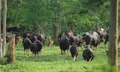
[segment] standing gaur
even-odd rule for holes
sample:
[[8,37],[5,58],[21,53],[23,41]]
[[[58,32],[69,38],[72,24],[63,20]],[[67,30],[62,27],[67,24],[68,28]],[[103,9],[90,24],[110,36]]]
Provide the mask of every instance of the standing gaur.
[[85,32],[87,33],[83,34],[83,40],[85,41],[86,45],[88,45],[96,47],[101,43],[99,42],[103,42],[106,35],[106,31],[102,28],[99,29],[95,31],[89,32]]
[[84,60],[88,62],[93,60],[94,58],[94,54],[92,50],[89,46],[86,46],[86,49],[84,50],[82,55]]
[[27,37],[25,38],[24,38],[22,42],[23,43],[24,51],[24,55],[25,53],[29,55],[29,53],[28,53],[32,43],[30,39]]
[[100,39],[98,34],[96,34],[98,33],[94,31],[92,32],[86,32],[83,36],[83,40],[84,40],[86,45],[88,45],[92,46],[97,47],[100,42]]
[[[36,53],[37,54],[41,51],[42,51],[43,44],[44,42],[43,43],[44,39],[41,38],[41,35],[39,38],[39,35],[34,33],[25,33],[23,36],[23,46],[25,51],[28,51],[30,48],[30,50],[36,57]],[[40,38],[40,40],[38,39]]]
[[40,40],[35,40],[31,45],[30,49],[31,51],[34,55],[35,58],[36,55],[37,54],[41,51],[43,46],[42,42],[38,41]]
[[[32,43],[36,40],[36,35],[35,35],[31,33],[25,33],[23,36],[23,41],[22,41],[24,49],[24,52],[25,50],[28,55],[30,53],[28,53],[30,48],[31,48]],[[25,55],[25,52],[24,53]]]
[[63,32],[58,35],[58,39],[60,42],[61,55],[62,53],[63,55],[62,51],[64,51],[65,54],[65,51],[69,49],[70,45],[74,44],[73,43],[77,45],[78,48],[80,46],[82,42],[82,38],[72,31],[70,29],[69,31]]
[[65,55],[65,51],[70,49],[69,48],[70,45],[68,37],[63,33],[60,40],[60,44],[61,54],[62,56],[63,52],[63,50]]
[[74,60],[75,61],[77,61],[78,51],[78,47],[75,42],[74,42],[70,48],[70,52],[72,57]]

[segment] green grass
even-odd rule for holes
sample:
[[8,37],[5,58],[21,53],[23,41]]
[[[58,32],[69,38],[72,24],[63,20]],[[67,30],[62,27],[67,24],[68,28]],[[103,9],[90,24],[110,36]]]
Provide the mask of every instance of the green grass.
[[[31,56],[28,56],[24,55],[24,53],[23,48],[21,43],[16,46],[15,56],[16,60],[14,64],[0,65],[0,72],[106,72],[107,68],[108,69],[107,65],[108,65],[106,52],[105,51],[106,45],[105,47],[102,43],[95,51],[94,49],[95,56],[94,60],[90,62],[85,62],[82,57],[82,52],[83,52],[81,48],[79,48],[79,52],[78,61],[76,62],[74,62],[69,52],[65,55],[61,55],[60,52],[60,48],[57,46],[53,46],[55,47],[50,48],[46,46],[43,47],[43,49],[42,53],[38,55],[35,59],[32,58],[32,54],[29,55]],[[119,70],[120,70],[120,62],[119,61]],[[120,52],[120,47],[119,50]],[[120,61],[120,57],[119,59],[119,60]],[[120,54],[118,55],[120,56]]]

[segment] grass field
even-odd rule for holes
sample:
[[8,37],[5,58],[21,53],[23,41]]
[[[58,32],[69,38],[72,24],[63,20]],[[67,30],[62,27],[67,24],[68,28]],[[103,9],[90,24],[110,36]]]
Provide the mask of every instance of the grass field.
[[[65,54],[67,55],[62,55],[60,54],[60,50],[59,46],[55,46],[51,48],[47,47],[49,46],[44,46],[43,49],[42,53],[39,55],[34,59],[32,58],[32,54],[29,56],[24,55],[24,53],[23,48],[21,43],[16,46],[15,56],[16,60],[14,64],[0,65],[0,72],[106,72],[108,68],[107,56],[105,50],[105,48],[108,46],[104,46],[102,43],[96,50],[94,50],[95,57],[93,61],[89,62],[85,62],[82,57],[82,52],[83,52],[81,48],[79,48],[79,52],[78,61],[76,62],[74,62],[69,52],[67,53]],[[119,72],[120,72],[120,58],[119,59]],[[120,53],[120,49],[119,47],[119,51]],[[120,54],[118,55],[120,56]]]

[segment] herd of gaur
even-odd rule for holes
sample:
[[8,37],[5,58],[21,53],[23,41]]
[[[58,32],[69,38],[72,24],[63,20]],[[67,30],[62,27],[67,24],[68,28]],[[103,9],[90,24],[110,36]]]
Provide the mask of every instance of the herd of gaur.
[[[77,61],[77,58],[79,54],[78,53],[78,47],[83,47],[85,48],[82,54],[84,60],[87,61],[92,61],[94,58],[93,46],[94,48],[98,48],[96,47],[102,42],[104,42],[105,45],[109,40],[109,32],[102,28],[98,28],[98,29],[88,32],[83,33],[85,34],[80,35],[72,31],[71,30],[59,33],[58,37],[59,45],[61,51],[61,55],[62,55],[66,53],[66,51],[70,51],[72,57],[74,61]],[[46,38],[47,37],[43,34],[38,34],[27,32],[23,34],[22,37],[22,43],[24,48],[24,52],[25,54],[29,54],[28,52],[29,50],[33,53],[34,57],[41,52],[42,52],[43,46],[45,42]],[[14,32],[15,36],[15,42],[17,45],[17,42],[20,38],[18,33],[16,32]],[[52,39],[50,40],[49,41],[49,45],[53,44],[54,42],[54,40]],[[9,40],[9,37],[6,39]],[[120,34],[119,37],[120,39]]]

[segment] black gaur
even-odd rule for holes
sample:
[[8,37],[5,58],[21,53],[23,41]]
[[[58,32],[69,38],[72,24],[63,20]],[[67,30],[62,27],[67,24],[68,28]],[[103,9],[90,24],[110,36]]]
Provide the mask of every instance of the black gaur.
[[78,50],[78,45],[77,47],[76,43],[73,43],[71,47],[70,46],[70,51],[71,55],[75,62],[76,60],[77,62]]
[[87,33],[83,34],[83,38],[81,38],[85,41],[86,45],[90,45],[96,47],[97,47],[100,42],[100,40],[99,36],[97,32],[93,31],[94,32],[85,32]]
[[44,34],[41,34],[37,36],[37,38],[40,42],[44,43],[42,44],[44,45],[46,37]]
[[37,54],[41,51],[43,46],[42,42],[38,41],[40,40],[35,40],[37,41],[34,41],[31,45],[30,49],[32,53],[36,56],[36,54]]
[[82,55],[84,60],[88,62],[88,61],[92,61],[94,58],[94,54],[92,50],[88,45],[87,48],[84,50]]
[[60,43],[61,55],[64,53],[62,52],[63,50],[65,55],[65,51],[68,50],[70,45],[68,37],[64,34],[63,34],[60,40]]
[[82,42],[83,42],[81,37],[79,36],[71,36],[69,39],[70,45],[74,44],[72,43],[76,43],[76,44],[78,47],[81,46]]
[[20,29],[17,27],[8,27],[7,25],[6,30],[8,32],[19,32]]
[[27,38],[24,38],[22,42],[23,43],[24,51],[24,55],[26,51],[27,55],[28,53],[32,43],[30,39],[26,37]]

